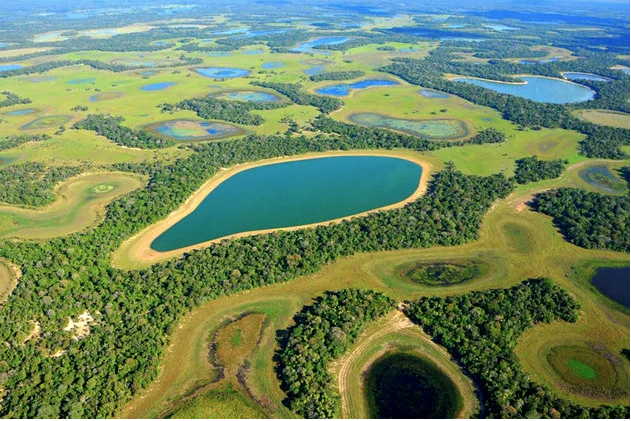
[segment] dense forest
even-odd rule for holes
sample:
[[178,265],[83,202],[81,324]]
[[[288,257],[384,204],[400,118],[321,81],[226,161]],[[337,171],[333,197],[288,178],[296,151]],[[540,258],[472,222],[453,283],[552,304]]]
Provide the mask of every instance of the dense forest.
[[514,176],[517,183],[522,184],[541,180],[558,178],[563,172],[568,162],[563,160],[555,160],[547,161],[539,159],[535,156],[518,159],[515,161],[516,167]]
[[125,120],[121,117],[118,117],[102,114],[96,115],[89,115],[84,119],[72,125],[72,129],[91,130],[122,146],[152,149],[168,147],[174,145],[175,141],[160,137],[143,130],[136,130],[120,125]]
[[562,418],[569,419],[592,418],[629,418],[629,408],[620,406],[584,407],[558,397],[545,386],[534,383],[528,374],[524,373],[513,350],[520,335],[526,330],[540,323],[548,323],[559,320],[571,323],[578,321],[579,305],[570,295],[547,279],[533,279],[511,288],[473,292],[459,296],[422,298],[406,308],[405,313],[438,343],[446,347],[482,389],[483,404],[489,418]]
[[567,240],[574,244],[584,248],[609,249],[619,251],[629,251],[630,214],[630,200],[628,195],[620,196],[603,195],[576,188],[562,188],[560,189],[547,191],[537,194],[531,203],[532,208],[537,211],[553,217],[553,222],[561,231]]
[[310,80],[313,82],[330,81],[352,80],[353,79],[359,78],[365,75],[365,71],[356,70],[352,71],[347,71],[325,72],[320,73],[310,76]]
[[55,197],[53,189],[58,183],[81,172],[84,168],[67,166],[49,167],[39,162],[24,162],[26,163],[12,165],[0,168],[0,185],[3,186],[0,190],[0,202],[16,205],[35,207],[43,206],[54,201]]
[[328,292],[316,299],[314,304],[303,308],[294,318],[295,324],[290,328],[281,343],[281,348],[278,353],[278,375],[281,381],[281,386],[287,395],[287,405],[291,410],[305,418],[337,418],[340,407],[340,393],[333,387],[335,383],[331,375],[329,365],[334,359],[339,358],[356,339],[366,325],[394,309],[396,304],[394,300],[378,292],[366,290],[347,289]]

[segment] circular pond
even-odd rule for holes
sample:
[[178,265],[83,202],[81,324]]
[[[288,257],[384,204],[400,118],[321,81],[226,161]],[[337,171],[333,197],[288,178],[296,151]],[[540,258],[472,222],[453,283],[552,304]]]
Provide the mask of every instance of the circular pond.
[[161,83],[157,83],[146,85],[140,87],[140,90],[147,91],[156,91],[163,90],[171,86],[173,86],[177,84],[174,82],[159,82]]
[[32,114],[38,112],[38,110],[33,108],[27,108],[25,109],[14,110],[3,114],[6,116],[18,116]]
[[510,83],[488,80],[465,77],[452,79],[455,82],[462,82],[486,88],[500,93],[512,95],[520,97],[538,102],[559,104],[581,102],[594,99],[594,92],[590,89],[584,86],[569,82],[565,80],[552,78],[531,76],[518,77],[526,83]]
[[411,196],[419,186],[422,169],[418,164],[404,159],[376,156],[343,156],[300,160],[261,166],[239,172],[215,187],[192,212],[166,230],[152,242],[151,248],[157,251],[165,252],[201,243],[234,234],[259,230],[298,226],[332,220],[357,214],[397,203]]
[[42,129],[46,128],[55,127],[65,124],[71,120],[71,116],[59,115],[52,116],[41,117],[28,123],[20,128],[22,130],[31,130]]
[[247,70],[239,68],[221,67],[204,67],[202,68],[195,68],[194,70],[201,75],[205,77],[217,79],[233,78],[242,77],[248,75],[250,72]]
[[119,92],[104,92],[102,93],[101,93],[90,96],[90,101],[93,102],[104,101],[116,99],[120,98],[124,96],[124,94]]
[[155,123],[145,126],[144,130],[164,137],[179,141],[195,141],[216,140],[238,135],[243,134],[243,131],[239,128],[230,124],[215,122],[209,122],[179,119],[181,120],[173,120]]
[[419,92],[421,95],[427,98],[431,98],[444,99],[449,97],[449,95],[445,93],[438,91],[427,89],[421,89]]
[[[603,397],[616,398],[628,393],[628,382],[622,381],[625,376],[621,376],[622,365],[620,359],[607,351],[604,347],[596,345],[592,346],[574,345],[560,345],[550,349],[547,354],[547,360],[555,374],[559,377],[564,388],[573,393],[594,398]],[[621,367],[616,367],[617,363]]]
[[413,283],[431,287],[435,286],[442,287],[461,284],[486,274],[489,270],[488,265],[481,262],[421,262],[419,263],[406,264],[396,269],[400,277]]
[[371,418],[416,419],[441,419],[454,418],[461,408],[462,400],[456,386],[446,374],[431,361],[414,354],[398,352],[387,354],[380,358],[372,364],[366,373],[365,382],[365,395]]
[[463,121],[452,119],[412,120],[396,118],[374,113],[357,113],[349,116],[349,120],[357,124],[370,127],[377,127],[400,131],[412,135],[434,140],[451,140],[466,137],[469,133],[467,126]]
[[269,70],[279,68],[284,66],[286,64],[282,62],[267,62],[262,65],[262,68]]
[[579,177],[589,185],[605,193],[611,193],[613,194],[625,191],[627,186],[623,181],[616,177],[606,165],[594,165],[579,171]]
[[224,92],[216,94],[212,94],[211,96],[216,98],[231,99],[231,100],[248,101],[259,103],[268,102],[277,102],[281,100],[279,96],[274,94],[260,91],[233,91],[229,92]]

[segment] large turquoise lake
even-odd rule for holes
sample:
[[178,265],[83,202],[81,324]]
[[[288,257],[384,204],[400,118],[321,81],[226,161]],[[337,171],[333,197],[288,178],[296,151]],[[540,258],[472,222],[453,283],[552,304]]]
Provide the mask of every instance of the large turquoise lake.
[[561,79],[556,79],[532,76],[525,76],[518,79],[524,80],[527,84],[516,84],[508,83],[464,77],[452,79],[456,82],[463,82],[493,90],[497,92],[517,96],[539,102],[559,104],[581,102],[593,99],[594,93],[592,90],[584,86],[565,81]]
[[151,249],[164,252],[243,232],[266,229],[289,227],[321,222],[355,214],[400,202],[414,193],[418,187],[423,167],[408,160],[389,157],[365,156],[345,156],[310,159],[256,167],[236,174],[226,180],[209,193],[197,208],[154,240]]

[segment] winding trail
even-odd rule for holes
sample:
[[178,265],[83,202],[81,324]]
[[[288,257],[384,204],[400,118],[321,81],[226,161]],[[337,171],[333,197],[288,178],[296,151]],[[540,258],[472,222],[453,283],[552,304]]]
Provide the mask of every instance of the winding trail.
[[348,402],[346,390],[347,379],[352,363],[358,355],[360,355],[378,339],[391,333],[415,326],[403,313],[400,308],[386,316],[386,319],[390,321],[387,325],[373,333],[367,339],[360,339],[360,345],[355,348],[352,352],[342,359],[338,377],[338,385],[341,398],[342,418],[347,419],[349,418]]

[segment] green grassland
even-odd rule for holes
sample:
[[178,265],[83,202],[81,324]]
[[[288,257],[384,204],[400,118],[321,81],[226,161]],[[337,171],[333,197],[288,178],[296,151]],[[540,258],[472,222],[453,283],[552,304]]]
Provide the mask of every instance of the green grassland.
[[71,233],[83,230],[96,222],[103,216],[105,206],[115,199],[129,192],[144,186],[144,182],[136,175],[120,173],[92,173],[75,177],[62,183],[55,188],[56,201],[44,208],[35,210],[9,206],[0,206],[0,237],[7,237],[25,239],[42,239],[67,235]]
[[573,113],[579,117],[593,123],[602,125],[630,129],[630,118],[629,114],[606,110],[595,110],[588,109],[584,110],[577,110]]

